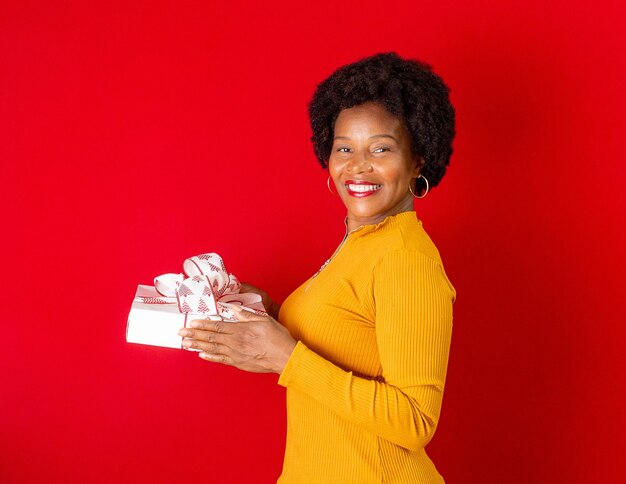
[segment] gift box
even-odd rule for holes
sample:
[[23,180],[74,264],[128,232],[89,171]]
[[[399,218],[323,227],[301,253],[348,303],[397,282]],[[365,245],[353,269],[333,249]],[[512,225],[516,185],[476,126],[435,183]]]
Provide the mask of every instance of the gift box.
[[128,316],[126,342],[182,349],[183,338],[177,332],[194,319],[203,319],[235,321],[234,312],[230,309],[230,305],[238,305],[249,311],[261,314],[266,314],[260,295],[240,292],[240,283],[234,275],[227,272],[221,257],[213,252],[192,257],[184,261],[183,266],[184,273],[169,273],[154,278],[154,286],[139,285]]

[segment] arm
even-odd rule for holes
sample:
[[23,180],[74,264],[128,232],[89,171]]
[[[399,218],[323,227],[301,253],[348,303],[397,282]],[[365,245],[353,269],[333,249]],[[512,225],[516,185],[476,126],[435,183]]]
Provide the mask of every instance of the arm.
[[454,293],[439,264],[419,252],[401,252],[389,253],[374,270],[374,294],[376,305],[376,332],[384,381],[380,382],[355,376],[317,355],[299,341],[279,379],[279,384],[305,393],[345,418],[375,434],[410,450],[416,450],[425,446],[432,437],[438,423],[447,366],[452,326],[452,305]]
[[383,378],[382,382],[355,376],[321,357],[291,337],[285,327],[272,318],[237,310],[238,323],[202,320],[191,321],[190,328],[182,328],[179,334],[189,339],[183,342],[183,346],[201,350],[200,357],[206,360],[231,365],[247,371],[280,373],[279,384],[307,394],[346,419],[382,438],[411,450],[423,448],[431,439],[438,422],[446,373],[452,326],[452,306],[454,292],[438,263],[417,252],[396,252],[388,255],[374,270],[373,291],[376,303],[376,331]]

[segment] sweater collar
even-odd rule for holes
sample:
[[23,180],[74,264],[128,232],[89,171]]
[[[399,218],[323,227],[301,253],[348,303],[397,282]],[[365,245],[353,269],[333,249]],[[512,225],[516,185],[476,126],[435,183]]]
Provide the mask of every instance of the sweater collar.
[[417,220],[418,223],[421,223],[415,211],[408,211],[406,212],[402,212],[398,214],[386,217],[384,220],[376,224],[369,224],[363,225],[356,229],[348,233],[347,224],[347,216],[344,220],[344,224],[346,228],[346,237],[356,233],[360,236],[379,231],[386,231],[405,224],[411,220]]

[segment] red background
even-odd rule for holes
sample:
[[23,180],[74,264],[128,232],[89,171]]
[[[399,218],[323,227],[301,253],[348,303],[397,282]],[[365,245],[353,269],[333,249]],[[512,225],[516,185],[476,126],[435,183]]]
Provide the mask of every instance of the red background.
[[127,313],[137,284],[180,268],[184,258],[207,251],[220,252],[232,272],[281,299],[320,266],[342,237],[343,207],[325,188],[326,173],[317,166],[310,146],[306,104],[316,84],[340,65],[383,50],[430,61],[451,87],[458,118],[458,135],[448,176],[416,209],[440,250],[458,293],[452,351],[441,425],[428,451],[449,483],[553,483],[622,482],[626,400],[623,357],[624,231],[625,12],[623,2],[491,1],[387,2],[306,2],[295,9],[290,2],[90,2],[68,1],[5,1],[0,4],[0,152],[2,167],[3,307],[0,366],[0,482],[274,482],[281,470],[285,428],[284,393],[275,375],[255,375],[204,362],[188,352],[127,344],[124,339]]

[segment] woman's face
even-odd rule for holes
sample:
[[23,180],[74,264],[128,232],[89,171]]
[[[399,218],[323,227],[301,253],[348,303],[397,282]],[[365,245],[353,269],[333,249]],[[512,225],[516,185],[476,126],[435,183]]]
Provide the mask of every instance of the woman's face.
[[335,123],[333,146],[329,161],[329,171],[348,213],[348,229],[352,230],[362,225],[379,223],[388,216],[413,210],[413,196],[409,190],[409,184],[413,184],[423,164],[421,158],[412,155],[410,147],[410,138],[407,129],[401,120],[390,113],[380,104],[369,102],[340,112]]

